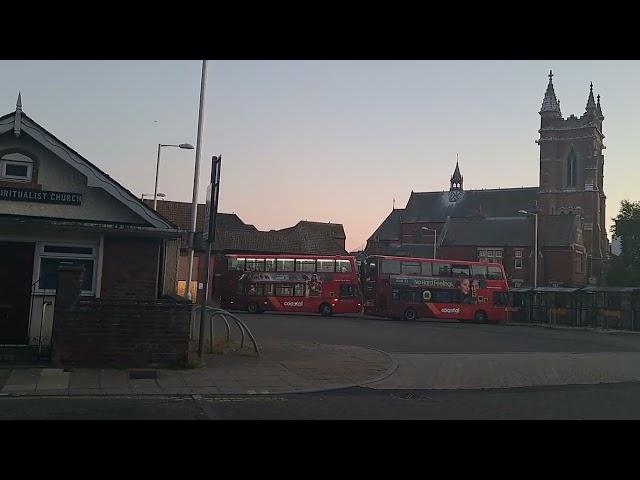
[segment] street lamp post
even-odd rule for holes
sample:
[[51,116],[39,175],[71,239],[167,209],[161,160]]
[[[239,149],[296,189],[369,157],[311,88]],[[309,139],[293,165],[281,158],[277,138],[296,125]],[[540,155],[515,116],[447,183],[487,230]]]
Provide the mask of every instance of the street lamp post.
[[534,289],[537,287],[538,267],[538,211],[533,212],[529,212],[525,210],[519,210],[518,213],[525,215],[529,215],[534,216],[535,220],[534,237]]
[[188,251],[188,267],[186,285],[186,298],[191,301],[191,295],[190,286],[193,274],[193,265],[195,242],[195,234],[197,222],[197,205],[200,161],[201,141],[203,124],[207,71],[207,60],[203,60],[202,64],[199,107],[197,133],[194,178],[192,198],[191,221],[191,226],[189,234]]
[[429,231],[433,231],[434,232],[433,249],[433,257],[435,260],[436,256],[437,234],[437,230],[426,227],[422,226],[424,227],[421,227],[421,230]]
[[190,144],[183,144],[177,144],[179,145],[171,144],[158,144],[157,163],[155,180],[154,197],[154,202],[153,207],[156,211],[157,203],[157,197],[159,196],[157,191],[158,187],[158,181],[160,160],[161,148],[164,147],[174,147],[182,149],[186,149],[190,150],[195,148]]

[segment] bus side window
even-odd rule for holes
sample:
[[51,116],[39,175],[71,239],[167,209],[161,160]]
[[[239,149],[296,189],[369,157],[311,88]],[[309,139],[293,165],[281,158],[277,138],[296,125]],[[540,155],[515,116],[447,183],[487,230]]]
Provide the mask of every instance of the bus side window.
[[432,270],[432,264],[427,262],[423,262],[421,266],[421,274],[424,276],[431,276],[433,275]]
[[336,260],[336,272],[344,273],[348,273],[352,271],[351,262],[348,260]]
[[500,267],[496,266],[489,265],[488,268],[488,272],[487,279],[492,280],[501,280],[503,279],[503,275],[502,271]]
[[403,275],[419,275],[421,274],[421,270],[420,265],[418,262],[413,262],[403,261],[401,264],[401,271]]
[[244,271],[245,267],[245,259],[243,258],[229,258],[228,261],[228,270],[231,271]]
[[355,291],[354,286],[349,284],[344,284],[346,285],[340,285],[340,289],[339,294],[340,294],[340,298],[344,299],[353,298],[355,295]]
[[317,271],[320,272],[335,272],[335,264],[334,260],[324,259],[318,259],[317,262]]
[[393,260],[383,259],[382,264],[382,274],[401,274],[401,262],[397,260]]
[[487,277],[487,266],[483,265],[472,265],[472,274],[473,278],[480,279],[486,279]]
[[452,267],[452,274],[455,276],[461,276],[470,277],[471,275],[471,271],[469,265],[459,264],[453,264]]
[[236,294],[239,295],[243,295],[243,284],[240,282],[237,283]]
[[294,285],[294,296],[298,296],[300,297],[304,296],[305,290],[305,284],[302,283],[298,283]]
[[451,275],[451,265],[449,264],[433,264],[434,274],[435,275],[443,277],[450,277]]

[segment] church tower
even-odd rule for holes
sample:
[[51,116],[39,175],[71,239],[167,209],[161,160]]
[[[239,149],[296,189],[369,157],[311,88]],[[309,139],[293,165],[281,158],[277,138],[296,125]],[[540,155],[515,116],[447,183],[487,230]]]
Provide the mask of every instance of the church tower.
[[593,93],[593,84],[591,84],[584,114],[579,117],[571,115],[565,119],[562,115],[552,81],[553,75],[550,71],[548,84],[540,112],[541,119],[540,136],[536,141],[540,148],[540,179],[539,208],[542,215],[574,214],[580,216],[583,222],[584,241],[587,252],[587,274],[600,283],[603,270],[603,262],[607,260],[608,244],[605,222],[606,218],[605,207],[606,198],[603,187],[604,149],[602,127],[603,115],[598,94],[596,103]]

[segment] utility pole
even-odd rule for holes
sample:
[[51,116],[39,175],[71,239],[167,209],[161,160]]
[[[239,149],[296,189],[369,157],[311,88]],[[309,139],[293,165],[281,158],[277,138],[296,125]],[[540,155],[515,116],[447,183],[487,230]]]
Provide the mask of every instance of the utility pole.
[[[195,236],[197,216],[198,187],[199,179],[200,156],[201,148],[201,143],[204,109],[204,103],[206,84],[207,61],[203,59],[202,68],[200,94],[198,123],[197,132],[196,153],[192,201],[191,222],[191,228],[189,233],[188,248],[188,271],[186,283],[186,298],[191,301],[191,293],[190,288],[193,271],[193,262],[195,242]],[[198,290],[196,288],[196,296]]]

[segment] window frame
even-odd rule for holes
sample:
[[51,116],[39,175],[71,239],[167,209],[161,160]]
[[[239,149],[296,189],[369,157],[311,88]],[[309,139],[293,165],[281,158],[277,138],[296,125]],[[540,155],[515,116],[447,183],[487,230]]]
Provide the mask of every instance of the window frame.
[[[3,154],[0,158],[0,180],[4,180],[12,182],[24,182],[28,183],[32,181],[33,175],[34,160],[28,156],[19,152],[9,152]],[[11,165],[23,167],[27,167],[27,176],[21,176],[11,175],[6,173],[6,166]],[[16,154],[24,158],[24,160],[20,159],[5,158]]]
[[[38,242],[36,249],[36,256],[34,268],[34,277],[33,282],[38,281],[37,286],[33,290],[34,294],[45,295],[54,294],[50,292],[56,292],[58,288],[41,288],[41,281],[42,259],[64,260],[73,260],[84,261],[88,260],[92,261],[92,266],[91,289],[87,290],[81,289],[81,296],[95,296],[97,291],[99,260],[98,256],[99,252],[98,244],[53,242]],[[59,253],[45,252],[46,247],[54,247],[79,248],[86,249],[91,248],[92,254],[67,252]]]

